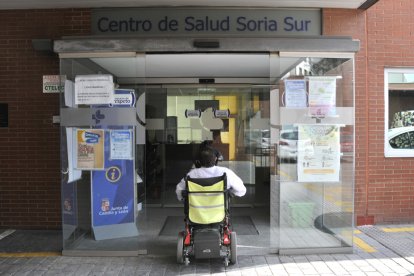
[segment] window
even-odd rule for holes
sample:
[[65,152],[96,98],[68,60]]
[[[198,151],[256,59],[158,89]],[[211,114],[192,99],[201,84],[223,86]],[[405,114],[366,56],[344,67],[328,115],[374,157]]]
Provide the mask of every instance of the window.
[[401,69],[394,68],[390,69],[385,69],[385,90],[385,157],[414,157],[414,69]]

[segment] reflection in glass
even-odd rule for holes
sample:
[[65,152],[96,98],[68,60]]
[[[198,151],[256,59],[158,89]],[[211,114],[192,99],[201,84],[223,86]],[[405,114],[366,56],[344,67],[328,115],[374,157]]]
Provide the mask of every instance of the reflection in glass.
[[414,112],[413,108],[414,100],[414,74],[412,69],[402,69],[395,68],[391,69],[385,69],[385,80],[386,92],[385,96],[388,103],[386,110],[386,114],[385,118],[386,122],[385,133],[385,156],[394,157],[407,157],[414,156],[414,153],[410,137],[414,126]]

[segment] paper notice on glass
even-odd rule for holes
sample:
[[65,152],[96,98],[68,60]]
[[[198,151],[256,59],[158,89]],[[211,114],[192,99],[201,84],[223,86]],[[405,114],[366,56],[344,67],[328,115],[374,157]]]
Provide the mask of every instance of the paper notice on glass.
[[335,125],[299,125],[298,130],[298,162],[297,166],[298,174],[298,182],[335,182],[339,181],[340,161],[340,135],[339,126]]
[[100,129],[77,129],[76,138],[77,142],[76,169],[93,170],[100,170],[104,169],[104,130]]
[[336,77],[321,77],[317,76],[315,77],[309,77],[309,107],[310,115],[315,116],[336,115]]
[[95,105],[104,104],[112,104],[114,100],[114,88],[113,79],[112,75],[80,75],[75,77],[75,104]]
[[133,155],[132,144],[133,133],[132,130],[111,130],[110,135],[110,159],[126,159],[130,160],[133,159]]
[[66,128],[67,147],[68,167],[67,166],[68,174],[68,183],[81,179],[82,173],[82,172],[83,171],[74,169],[74,150],[73,148],[74,142],[76,138],[76,133],[74,128]]
[[290,108],[303,108],[307,107],[306,81],[304,80],[285,80],[285,96],[284,94],[285,102],[285,107]]

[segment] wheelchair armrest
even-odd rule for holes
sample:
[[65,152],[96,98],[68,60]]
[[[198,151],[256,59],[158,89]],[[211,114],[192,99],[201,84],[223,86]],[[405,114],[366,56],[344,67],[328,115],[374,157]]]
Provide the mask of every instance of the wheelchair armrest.
[[233,198],[236,196],[230,191],[232,190],[226,190],[225,192],[228,198],[231,199],[229,198]]

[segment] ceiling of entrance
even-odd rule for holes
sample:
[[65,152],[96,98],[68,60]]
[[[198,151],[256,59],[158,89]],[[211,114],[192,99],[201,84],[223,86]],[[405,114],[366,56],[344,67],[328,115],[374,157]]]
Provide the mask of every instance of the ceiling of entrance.
[[253,0],[211,0],[207,1],[193,0],[116,0],[37,0],[20,0],[18,1],[0,1],[0,9],[40,9],[63,8],[93,8],[116,7],[131,7],[170,6],[221,6],[244,7],[272,7],[301,8],[305,7],[312,8],[341,8],[356,9],[367,3],[374,3],[377,1],[369,0]]
[[[135,83],[135,79],[145,78],[149,81],[154,78],[158,82],[182,81],[186,78],[196,78],[197,84],[199,78],[230,79],[227,81],[233,81],[238,78],[239,83],[243,79],[265,78],[269,79],[272,74],[272,78],[279,78],[291,70],[302,61],[302,58],[283,58],[273,57],[272,62],[276,66],[270,66],[271,63],[268,54],[211,54],[153,54],[144,56],[132,57],[91,58],[88,66],[98,66],[96,70],[103,73],[109,73],[116,77],[118,83],[123,84]],[[187,80],[183,82],[194,82],[194,80]]]

